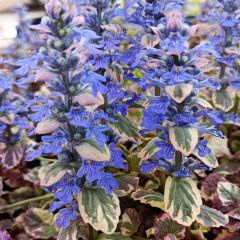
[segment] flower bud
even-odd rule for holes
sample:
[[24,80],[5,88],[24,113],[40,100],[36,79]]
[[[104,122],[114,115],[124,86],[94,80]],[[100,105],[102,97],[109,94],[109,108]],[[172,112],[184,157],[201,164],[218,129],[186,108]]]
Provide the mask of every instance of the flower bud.
[[62,8],[62,4],[57,0],[48,0],[50,1],[46,4],[45,5],[45,9],[48,15],[49,16],[50,16],[55,19],[58,19],[60,16]]

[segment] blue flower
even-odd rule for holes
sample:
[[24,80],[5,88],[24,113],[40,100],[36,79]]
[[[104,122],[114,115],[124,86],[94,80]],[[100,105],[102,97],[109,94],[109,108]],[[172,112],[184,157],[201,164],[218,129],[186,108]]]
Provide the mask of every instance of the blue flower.
[[174,156],[175,150],[171,143],[167,140],[168,141],[159,141],[155,142],[156,147],[160,148],[160,150],[155,153],[154,156],[159,159],[164,159],[169,160],[173,158]]
[[54,186],[55,189],[57,189],[55,195],[54,193],[54,198],[66,203],[71,203],[73,199],[73,195],[77,195],[80,191],[80,189],[78,185],[77,184],[77,178],[72,177],[67,175],[67,176],[62,179],[57,183]]
[[205,157],[206,155],[211,153],[211,149],[207,147],[207,145],[208,141],[206,139],[198,141],[197,148],[196,146],[198,153],[198,155],[201,157]]
[[77,220],[76,209],[77,209],[77,205],[76,204],[72,204],[70,205],[69,205],[65,208],[60,209],[58,212],[56,220],[56,225],[59,227],[67,228],[70,224],[72,219],[73,221]]
[[55,135],[49,136],[42,136],[43,145],[42,146],[42,150],[44,154],[57,154],[61,152],[62,150],[61,146],[67,142],[67,139],[65,133],[61,131],[58,131]]

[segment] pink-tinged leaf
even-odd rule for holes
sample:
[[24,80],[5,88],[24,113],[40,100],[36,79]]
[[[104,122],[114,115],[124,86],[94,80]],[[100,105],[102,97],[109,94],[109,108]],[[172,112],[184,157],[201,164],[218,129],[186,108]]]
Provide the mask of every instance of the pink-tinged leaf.
[[31,208],[26,211],[26,212],[21,214],[16,220],[16,221],[20,227],[24,228],[24,229],[29,235],[35,239],[48,239],[56,235],[57,233],[56,229],[54,225],[54,215],[47,210],[45,210],[38,208]]
[[0,121],[4,123],[9,125],[13,122],[14,118],[14,114],[11,113],[6,116],[2,116],[0,117]]
[[127,236],[131,236],[137,232],[139,227],[141,223],[140,216],[138,212],[134,209],[132,208],[127,208],[122,216],[122,218],[121,231],[122,235]]
[[73,98],[73,102],[85,107],[87,111],[93,112],[95,109],[104,104],[104,100],[103,96],[99,93],[95,96],[94,96],[90,93],[82,93]]
[[84,24],[85,22],[85,20],[83,16],[77,16],[76,18],[75,16],[72,22],[72,24],[76,26],[80,26]]
[[49,134],[53,133],[59,126],[60,124],[61,123],[54,119],[45,119],[47,120],[43,120],[37,124],[37,126],[35,130],[35,133],[40,135]]
[[52,17],[56,19],[59,18],[62,8],[62,3],[58,0],[49,0],[45,5],[45,9],[47,14]]
[[31,25],[29,26],[31,30],[32,29],[38,31],[42,33],[51,33],[51,29],[45,25],[41,24],[37,24],[39,25]]
[[174,238],[179,240],[184,239],[185,235],[185,227],[172,220],[169,214],[168,213],[164,213],[159,216],[160,217],[155,218],[154,223],[154,233],[155,237],[159,240],[165,240],[174,239],[173,236]]
[[166,25],[167,29],[172,30],[176,29],[180,29],[183,23],[182,18],[182,13],[178,11],[172,11],[168,13],[167,14],[167,21]]
[[46,69],[38,69],[36,72],[34,80],[36,82],[40,82],[49,81],[53,80],[53,79],[56,75],[52,73]]
[[18,146],[14,145],[16,146],[10,146],[3,150],[2,155],[2,162],[3,166],[9,169],[10,169],[18,165],[22,159],[23,157],[24,151],[23,147],[19,145]]
[[217,173],[211,173],[202,181],[201,190],[203,193],[204,198],[208,199],[209,198],[215,193],[216,193],[217,189],[217,185],[219,181],[223,181],[225,178],[219,174]]
[[4,230],[0,230],[0,240],[12,240],[12,239],[8,232]]

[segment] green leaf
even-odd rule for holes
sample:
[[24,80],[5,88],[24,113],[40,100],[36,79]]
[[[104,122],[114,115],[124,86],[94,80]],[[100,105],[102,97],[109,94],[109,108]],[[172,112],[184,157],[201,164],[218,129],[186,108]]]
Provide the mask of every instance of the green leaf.
[[193,98],[191,102],[192,105],[198,105],[205,108],[213,109],[212,105],[206,100],[202,98],[196,97],[197,98]]
[[197,149],[195,149],[192,154],[196,156],[198,158],[206,165],[212,168],[214,168],[218,167],[218,163],[217,159],[212,152],[209,154],[207,154],[203,157],[199,156]]
[[229,221],[228,216],[215,209],[208,207],[204,205],[201,206],[200,214],[197,216],[196,221],[203,225],[207,227],[216,227],[225,226]]
[[139,139],[138,129],[134,126],[133,126],[129,120],[124,117],[119,115],[114,115],[116,116],[110,116],[113,117],[116,121],[117,119],[117,122],[111,123],[109,123],[109,125],[113,131],[121,137],[121,141],[129,141],[127,140],[137,141],[138,137]]
[[138,212],[134,209],[132,208],[127,208],[122,216],[122,218],[121,231],[122,235],[127,236],[131,236],[136,233],[141,223],[140,216]]
[[119,176],[117,176],[115,177],[119,184],[119,186],[115,191],[114,189],[115,194],[119,197],[127,196],[128,195],[133,191],[137,189],[139,182],[139,178],[136,173],[129,173],[131,174],[126,174]]
[[165,89],[166,92],[172,99],[178,103],[182,103],[190,94],[192,92],[193,86],[190,84],[177,84],[179,85],[170,86],[166,86]]
[[60,228],[58,235],[58,240],[76,240],[80,239],[78,237],[78,232],[80,229],[80,222],[76,221],[74,221],[68,226],[70,227],[64,228]]
[[153,207],[159,208],[163,210],[164,210],[164,198],[162,194],[161,193],[150,190],[139,190],[137,191],[132,193],[131,197],[136,201],[140,201],[140,202],[145,204],[149,204]]
[[207,138],[208,142],[207,146],[212,150],[214,155],[217,157],[221,157],[225,155],[230,157],[231,155],[231,154],[228,147],[228,140],[225,136],[224,139],[223,139],[212,135]]
[[169,176],[166,181],[165,188],[164,199],[164,203],[166,211],[170,214],[171,218],[181,224],[186,226],[190,226],[195,220],[197,216],[200,212],[200,208],[202,201],[200,193],[194,181],[188,178],[178,178]]
[[154,138],[146,144],[147,145],[143,148],[141,150],[138,154],[138,156],[141,160],[142,161],[146,160],[153,156],[155,152],[159,151],[160,149],[157,147],[156,147],[155,143],[160,140],[159,139],[157,136],[156,138]]
[[110,235],[105,234],[101,234],[98,239],[99,240],[131,240],[131,238],[124,236],[119,233],[115,233]]
[[193,152],[198,142],[198,132],[197,128],[191,127],[180,127],[176,126],[174,127],[170,127],[169,130],[169,137],[172,144],[176,150],[180,151],[183,155],[188,156]]
[[47,210],[43,210],[39,208],[31,208],[26,211],[26,212],[21,214],[16,220],[20,225],[22,225],[24,229],[29,235],[35,239],[48,239],[56,235],[57,233],[54,223],[54,215]]
[[42,167],[39,171],[39,177],[41,186],[50,186],[54,184],[60,180],[69,170],[70,172],[68,164],[63,162],[57,161],[55,162]]
[[109,234],[113,233],[116,229],[119,220],[120,212],[120,208],[119,201],[118,197],[114,194],[106,194],[103,189],[95,188],[83,188],[81,192],[79,193],[77,198],[78,200],[80,214],[83,219],[85,223],[89,223],[96,230],[100,230],[105,233]]
[[225,182],[219,181],[217,187],[217,192],[221,201],[224,204],[222,205],[227,205],[235,201],[239,201],[240,199],[240,188],[235,184],[229,182]]
[[107,146],[107,145],[104,144],[104,146],[100,147],[94,142],[92,141],[87,141],[75,147],[76,150],[80,156],[88,160],[97,161],[97,162],[110,161],[110,151]]
[[213,102],[215,106],[216,107],[226,112],[233,108],[234,104],[232,93],[232,90],[229,88],[225,88],[227,89],[222,89],[218,91],[213,92]]
[[183,239],[185,235],[185,228],[184,226],[179,224],[175,221],[171,219],[171,217],[166,213],[162,213],[161,216],[154,219],[154,234],[157,239],[164,239],[169,236],[172,235],[176,237],[176,239]]

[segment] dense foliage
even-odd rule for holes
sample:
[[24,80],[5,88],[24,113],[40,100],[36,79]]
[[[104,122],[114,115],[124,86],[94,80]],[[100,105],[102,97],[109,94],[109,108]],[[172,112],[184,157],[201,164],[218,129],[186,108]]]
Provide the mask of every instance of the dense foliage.
[[27,239],[91,240],[198,239],[235,240],[239,239],[240,190],[239,186],[240,162],[239,126],[240,100],[240,2],[236,0],[212,0],[202,4],[200,15],[190,16],[185,0],[133,0],[114,1],[98,0],[48,0],[45,6],[45,15],[38,24],[30,24],[26,17],[27,10],[23,8],[14,9],[19,15],[18,36],[14,44],[2,52],[0,78],[0,155],[1,159],[0,240]]

